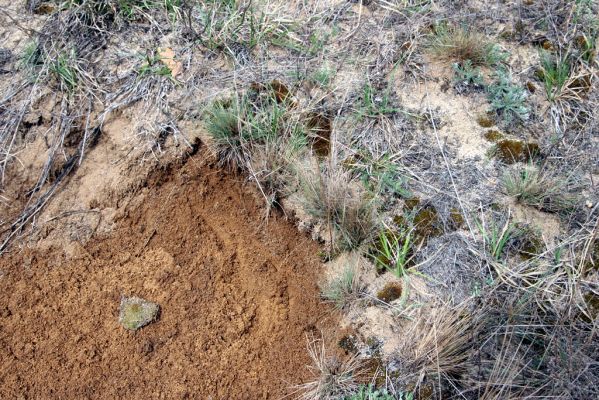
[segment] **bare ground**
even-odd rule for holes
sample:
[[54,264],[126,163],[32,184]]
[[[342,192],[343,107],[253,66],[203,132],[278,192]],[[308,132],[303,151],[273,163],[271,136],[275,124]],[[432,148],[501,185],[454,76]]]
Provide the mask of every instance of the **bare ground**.
[[[264,221],[262,205],[253,190],[243,186],[237,179],[213,167],[198,155],[191,158],[184,166],[155,174],[120,218],[112,232],[80,245],[69,257],[60,245],[45,251],[27,249],[4,255],[0,261],[0,398],[43,398],[161,398],[165,397],[229,399],[280,398],[290,387],[306,378],[305,334],[321,329],[330,315],[319,301],[316,283],[320,268],[317,244],[298,233],[294,226],[279,216]],[[135,333],[129,333],[118,325],[118,304],[121,295],[137,295],[159,303],[162,307],[159,321]]]

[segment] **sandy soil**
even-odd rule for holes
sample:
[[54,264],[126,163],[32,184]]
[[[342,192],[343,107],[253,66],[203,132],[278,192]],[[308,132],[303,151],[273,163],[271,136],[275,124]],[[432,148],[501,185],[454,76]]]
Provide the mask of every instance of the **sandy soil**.
[[[239,179],[226,175],[196,155],[183,166],[155,173],[116,220],[114,230],[77,245],[77,251],[66,252],[61,246],[47,250],[24,249],[3,255],[0,264],[0,398],[162,398],[257,399],[280,398],[290,387],[306,378],[308,359],[305,334],[323,328],[331,317],[327,307],[319,302],[316,283],[320,268],[317,244],[298,232],[293,225],[277,216],[264,221],[262,204],[253,190],[241,184]],[[162,306],[160,320],[134,333],[128,332],[118,324],[118,304],[122,295],[136,295],[158,303]]]

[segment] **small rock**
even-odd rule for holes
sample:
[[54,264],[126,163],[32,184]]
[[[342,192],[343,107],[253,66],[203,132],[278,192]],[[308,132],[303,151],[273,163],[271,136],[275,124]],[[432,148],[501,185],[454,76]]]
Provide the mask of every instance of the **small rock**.
[[124,328],[135,331],[144,326],[156,320],[160,309],[159,305],[137,297],[122,297],[121,299],[119,317],[119,321]]

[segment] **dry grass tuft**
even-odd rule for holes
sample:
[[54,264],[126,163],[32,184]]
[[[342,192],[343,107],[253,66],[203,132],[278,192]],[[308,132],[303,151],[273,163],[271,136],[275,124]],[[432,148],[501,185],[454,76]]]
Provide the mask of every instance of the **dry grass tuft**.
[[296,387],[296,392],[301,394],[297,397],[301,400],[338,400],[356,391],[359,387],[358,379],[361,374],[361,364],[357,357],[353,356],[346,360],[341,360],[334,356],[327,355],[325,347],[324,340],[315,338],[313,336],[308,339],[308,352],[312,360],[312,365],[307,367],[316,379]]
[[473,66],[492,66],[496,65],[505,59],[505,53],[501,51],[499,47],[483,35],[467,29],[459,27],[448,27],[444,25],[437,25],[433,35],[428,44],[428,48],[434,57],[438,59],[462,65],[467,61]]
[[334,244],[340,250],[350,250],[359,248],[362,244],[372,241],[376,236],[378,232],[379,221],[377,207],[378,202],[376,196],[366,192],[358,181],[352,178],[348,172],[338,169],[325,168],[316,172],[303,170],[299,173],[299,192],[300,200],[308,213],[321,220],[327,221],[335,231]]
[[464,375],[471,366],[470,358],[474,344],[473,337],[477,329],[479,316],[475,310],[470,310],[466,304],[455,307],[447,304],[421,310],[405,335],[410,340],[405,340],[397,353],[397,357],[404,363],[405,367],[401,372],[401,380],[413,384],[416,389],[426,380],[436,386],[438,391],[442,391],[441,382],[451,381],[451,377]]

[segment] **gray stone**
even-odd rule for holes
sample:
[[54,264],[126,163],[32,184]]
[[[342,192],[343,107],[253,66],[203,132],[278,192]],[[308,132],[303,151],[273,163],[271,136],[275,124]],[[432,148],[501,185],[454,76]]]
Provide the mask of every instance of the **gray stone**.
[[121,299],[119,317],[119,321],[124,328],[135,331],[144,326],[149,324],[157,319],[160,308],[158,304],[136,297],[123,297]]

